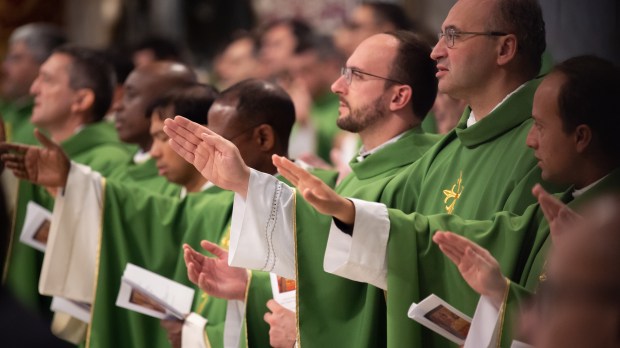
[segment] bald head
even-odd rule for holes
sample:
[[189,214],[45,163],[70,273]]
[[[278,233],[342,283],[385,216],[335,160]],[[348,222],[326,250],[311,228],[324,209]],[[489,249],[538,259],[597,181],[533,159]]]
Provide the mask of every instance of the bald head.
[[547,308],[544,326],[540,330],[536,347],[620,347],[620,268],[620,214],[620,194],[616,193],[597,200],[583,210],[583,221],[564,233],[549,262],[547,275],[549,284],[543,283],[542,288],[550,290],[542,296],[543,308]]
[[193,71],[181,63],[165,61],[159,61],[134,69],[130,74],[124,84],[124,96],[121,102],[116,107],[116,120],[115,125],[122,141],[139,145],[144,150],[148,150],[152,142],[149,132],[150,120],[147,110],[149,106],[166,93],[171,90],[188,86],[197,83],[196,76]]

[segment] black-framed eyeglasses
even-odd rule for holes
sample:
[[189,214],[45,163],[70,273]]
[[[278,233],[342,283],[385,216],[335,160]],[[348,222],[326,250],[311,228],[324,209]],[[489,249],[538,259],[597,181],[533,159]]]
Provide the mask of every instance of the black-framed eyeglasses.
[[341,70],[341,75],[344,76],[345,80],[347,83],[347,85],[351,85],[352,80],[354,74],[360,74],[370,76],[381,79],[393,82],[398,84],[407,85],[406,83],[392,79],[380,76],[365,72],[355,68],[347,67],[342,67]]
[[441,38],[445,37],[445,41],[448,48],[453,48],[455,43],[455,39],[463,35],[472,35],[495,36],[505,36],[510,34],[498,31],[476,32],[468,32],[460,31],[454,28],[448,28],[443,32],[438,33],[438,39],[441,40]]

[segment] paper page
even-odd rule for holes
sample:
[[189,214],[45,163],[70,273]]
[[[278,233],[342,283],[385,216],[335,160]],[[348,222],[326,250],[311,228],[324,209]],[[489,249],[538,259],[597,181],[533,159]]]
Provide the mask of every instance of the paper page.
[[296,282],[292,280],[279,276],[273,273],[270,274],[273,296],[274,300],[284,307],[296,313]]
[[128,263],[121,279],[121,285],[117,299],[116,304],[118,306],[161,319],[168,319],[173,317],[183,320],[190,312],[195,290],[191,288],[129,263]]
[[472,319],[456,309],[435,295],[433,294],[417,304],[413,303],[409,309],[408,316],[426,327],[438,333],[444,337],[459,345],[463,345],[467,336],[471,323]]
[[75,301],[64,298],[55,295],[52,299],[51,307],[50,307],[53,312],[61,312],[69,315],[85,323],[90,323],[91,313],[91,306],[88,304]]
[[21,242],[45,253],[52,217],[52,213],[35,202],[30,201],[28,204],[24,223],[20,237]]

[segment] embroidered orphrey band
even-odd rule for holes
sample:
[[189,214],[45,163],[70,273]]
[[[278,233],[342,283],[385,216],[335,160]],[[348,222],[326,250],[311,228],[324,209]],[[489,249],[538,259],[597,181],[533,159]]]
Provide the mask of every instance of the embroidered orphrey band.
[[276,188],[273,196],[271,212],[265,228],[265,239],[267,242],[267,255],[264,266],[260,269],[264,271],[271,272],[275,268],[276,262],[276,256],[273,241],[273,234],[276,227],[277,222],[278,212],[280,197],[282,193],[282,189],[283,183],[278,181],[276,184]]

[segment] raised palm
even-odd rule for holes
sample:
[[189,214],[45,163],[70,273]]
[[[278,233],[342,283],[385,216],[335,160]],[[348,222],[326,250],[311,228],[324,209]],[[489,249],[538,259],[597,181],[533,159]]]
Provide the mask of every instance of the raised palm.
[[188,245],[184,245],[184,257],[188,272],[188,277],[192,283],[196,284],[209,295],[229,300],[244,300],[248,276],[245,269],[228,266],[228,252],[213,243],[206,241],[201,241],[202,248],[216,256],[213,258],[208,257],[197,252]]
[[273,164],[278,168],[278,172],[295,186],[306,200],[319,212],[326,215],[331,215],[348,224],[352,224],[355,213],[354,206],[349,200],[339,195],[331,188],[319,179],[305,170],[296,166],[294,163],[283,157],[273,155]]
[[249,178],[249,169],[245,164],[236,146],[227,140],[205,127],[178,115],[173,119],[166,119],[164,131],[170,138],[170,145],[180,156],[190,163],[208,180],[219,187],[245,195]]
[[442,252],[458,267],[459,271],[466,282],[479,294],[489,297],[492,301],[498,305],[503,301],[503,295],[507,285],[504,277],[501,272],[498,262],[488,251],[469,240],[463,237],[450,232],[441,232],[437,231],[433,237],[433,241],[438,244]]

